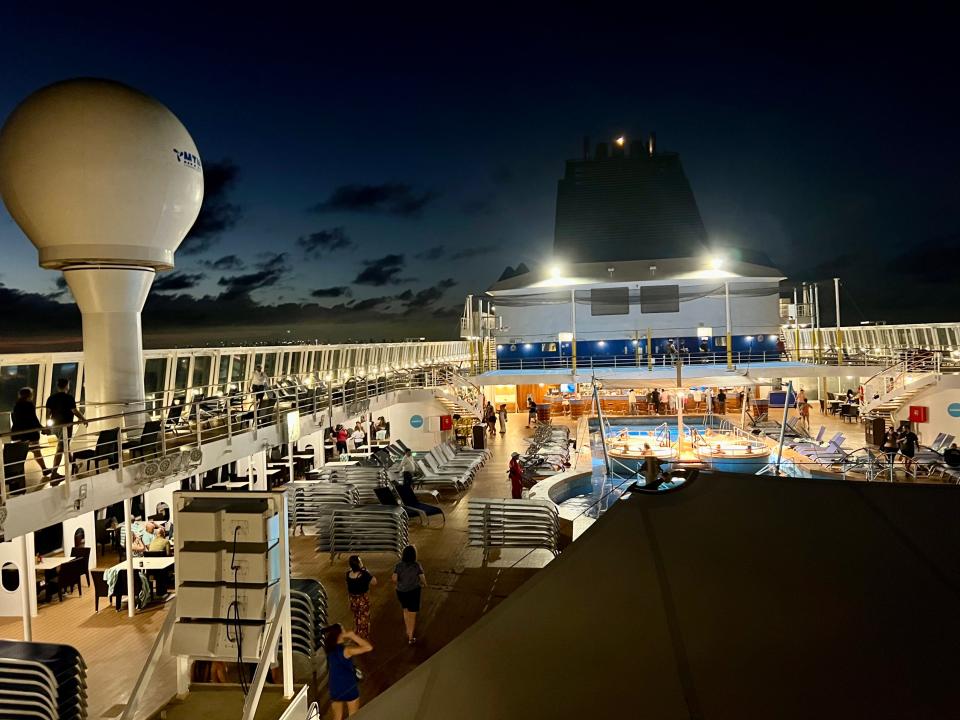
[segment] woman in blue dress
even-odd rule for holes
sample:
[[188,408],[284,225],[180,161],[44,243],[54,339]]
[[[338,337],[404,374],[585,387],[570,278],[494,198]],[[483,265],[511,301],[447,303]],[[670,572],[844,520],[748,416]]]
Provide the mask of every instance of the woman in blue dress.
[[344,631],[340,624],[333,624],[323,629],[323,639],[328,668],[328,683],[334,720],[341,720],[345,715],[352,716],[360,709],[359,691],[354,667],[351,658],[371,651],[373,647],[367,640],[350,631]]

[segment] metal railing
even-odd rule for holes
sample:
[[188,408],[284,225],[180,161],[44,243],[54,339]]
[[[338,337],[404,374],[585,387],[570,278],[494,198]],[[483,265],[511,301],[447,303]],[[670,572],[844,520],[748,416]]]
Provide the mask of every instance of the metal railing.
[[[686,366],[727,364],[727,352],[702,352],[696,351],[674,354],[658,354],[651,357],[633,354],[577,356],[577,368],[583,370],[595,368],[631,368],[640,369],[654,367],[675,367],[678,362]],[[568,356],[546,356],[533,358],[498,358],[497,365],[498,370],[514,369],[529,370],[539,369],[543,370],[572,368],[572,358]],[[732,353],[733,362],[737,365],[748,365],[756,363],[769,363],[789,360],[786,356],[775,351],[749,352],[736,351]]]
[[58,433],[62,444],[63,474],[57,478],[46,476],[31,485],[25,466],[35,444],[46,460],[50,458],[52,442],[28,443],[21,439],[36,430],[0,433],[0,505],[4,505],[8,498],[64,482],[68,484],[77,477],[91,477],[104,469],[120,471],[131,465],[141,465],[143,472],[167,474],[186,470],[200,462],[201,454],[196,452],[205,444],[226,439],[229,444],[235,436],[277,425],[293,410],[303,417],[312,416],[315,422],[325,412],[330,418],[335,410],[350,416],[366,414],[371,400],[399,390],[434,387],[455,382],[461,378],[456,367],[449,365],[428,365],[368,378],[350,378],[337,385],[320,382],[314,373],[272,378],[265,391],[235,390],[223,393],[223,385],[186,388],[183,398],[166,405],[151,399],[122,411],[90,417],[88,426],[76,423],[71,427],[72,435],[55,426],[43,430],[48,433]]
[[895,364],[874,375],[864,383],[864,395],[865,401],[861,412],[866,414],[900,395],[909,385],[920,382],[916,389],[920,389],[927,384],[920,381],[925,378],[939,376],[941,372],[941,354],[934,352],[912,352]]

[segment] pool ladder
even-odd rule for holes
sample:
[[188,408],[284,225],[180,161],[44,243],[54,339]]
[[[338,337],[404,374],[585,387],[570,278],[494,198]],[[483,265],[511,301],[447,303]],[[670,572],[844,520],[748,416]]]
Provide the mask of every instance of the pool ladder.
[[654,436],[660,447],[670,447],[672,446],[669,429],[667,422],[663,422],[662,424],[657,426],[654,430]]

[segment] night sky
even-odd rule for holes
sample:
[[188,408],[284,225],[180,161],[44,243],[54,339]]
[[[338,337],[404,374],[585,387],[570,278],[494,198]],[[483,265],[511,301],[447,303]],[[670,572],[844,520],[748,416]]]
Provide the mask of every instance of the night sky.
[[[711,239],[765,251],[792,280],[822,281],[841,275],[845,321],[929,322],[953,320],[955,264],[960,246],[960,143],[953,20],[934,16],[841,16],[810,11],[790,17],[707,17],[690,10],[681,18],[619,15],[616,5],[470,15],[383,11],[367,5],[363,14],[337,15],[326,10],[264,14],[162,9],[143,15],[6,8],[0,30],[0,118],[41,85],[76,76],[108,77],[131,85],[165,102],[190,130],[205,164],[207,190],[202,218],[176,255],[176,272],[159,276],[145,310],[144,327],[148,346],[287,339],[454,338],[465,294],[482,292],[510,264],[547,264],[552,241],[556,186],[566,159],[579,156],[584,134],[598,140],[656,130],[660,149],[680,152]],[[0,345],[10,349],[64,346],[78,336],[78,316],[56,272],[40,270],[34,248],[3,209],[0,213]]]

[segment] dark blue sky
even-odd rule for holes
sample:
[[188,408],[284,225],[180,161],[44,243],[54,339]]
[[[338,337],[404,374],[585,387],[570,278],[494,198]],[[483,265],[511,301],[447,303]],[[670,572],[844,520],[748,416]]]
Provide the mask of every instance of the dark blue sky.
[[[133,85],[166,103],[191,131],[208,170],[219,170],[223,191],[209,194],[207,233],[177,255],[177,276],[148,301],[148,315],[202,296],[210,309],[226,302],[221,317],[282,303],[320,303],[319,311],[300,311],[307,336],[343,337],[350,328],[326,329],[329,322],[362,327],[358,334],[452,335],[464,294],[488,287],[507,264],[544,262],[552,241],[555,190],[565,159],[579,155],[583,134],[601,139],[656,130],[660,148],[680,152],[710,235],[732,244],[762,249],[794,279],[817,280],[840,273],[849,295],[850,319],[949,320],[953,273],[948,266],[960,247],[960,150],[950,17],[845,16],[812,10],[786,18],[625,15],[597,6],[477,15],[383,11],[367,5],[364,14],[338,15],[326,10],[246,13],[184,10],[113,12],[25,11],[23,6],[6,10],[0,33],[0,116],[5,117],[22,98],[47,83],[74,76],[103,76]],[[0,284],[22,304],[57,299],[56,273],[38,269],[35,251],[4,211],[0,219]]]

